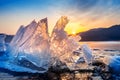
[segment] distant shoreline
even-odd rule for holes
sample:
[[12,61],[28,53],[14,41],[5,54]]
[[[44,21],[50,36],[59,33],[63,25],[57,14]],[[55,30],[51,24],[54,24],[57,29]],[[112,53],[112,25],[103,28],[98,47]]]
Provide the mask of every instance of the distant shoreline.
[[78,42],[119,42],[120,40],[81,40]]

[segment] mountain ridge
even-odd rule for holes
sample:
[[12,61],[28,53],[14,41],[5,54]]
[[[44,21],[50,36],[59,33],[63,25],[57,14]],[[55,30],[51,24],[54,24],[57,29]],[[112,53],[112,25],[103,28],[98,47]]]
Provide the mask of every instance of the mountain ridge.
[[80,37],[81,35],[81,40],[79,41],[119,41],[120,39],[120,25],[114,25],[108,28],[99,28],[91,29],[87,31],[79,33]]

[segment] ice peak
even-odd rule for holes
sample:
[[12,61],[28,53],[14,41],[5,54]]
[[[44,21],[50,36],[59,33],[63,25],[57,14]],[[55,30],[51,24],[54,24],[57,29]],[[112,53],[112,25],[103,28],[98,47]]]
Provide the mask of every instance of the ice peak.
[[47,17],[43,19],[41,19],[38,23],[38,25],[41,27],[42,31],[48,34],[48,24]]
[[[65,27],[68,22],[68,20],[66,16],[61,16],[61,18],[59,19],[54,27],[54,28],[52,32],[51,38],[51,42],[53,40],[54,43],[54,39],[58,41],[60,41],[66,38],[67,36],[66,32],[64,30]],[[56,38],[56,36],[57,36],[57,37]]]
[[47,21],[47,17],[45,18],[40,20],[41,24],[42,22],[46,23]]
[[27,26],[32,26],[37,24],[37,21],[36,23],[35,19]]
[[60,30],[65,28],[66,25],[69,21],[67,17],[65,16],[61,16],[61,17],[57,22],[55,26],[57,26],[54,28]]
[[47,16],[46,18],[42,19],[38,22],[38,25],[42,24],[46,24],[44,25],[48,27],[48,26],[47,22],[48,24],[47,20]]
[[36,23],[35,19],[30,23]]
[[20,28],[23,28],[24,26],[25,25],[21,25]]

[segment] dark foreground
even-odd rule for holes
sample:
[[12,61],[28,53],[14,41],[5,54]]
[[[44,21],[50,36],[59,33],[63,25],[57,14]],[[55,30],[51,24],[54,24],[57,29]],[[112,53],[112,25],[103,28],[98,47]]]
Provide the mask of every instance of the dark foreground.
[[57,70],[49,69],[49,71],[43,74],[39,74],[37,73],[33,74],[29,73],[21,73],[10,71],[6,69],[0,69],[0,80],[120,80],[120,77],[119,76],[117,77],[111,73],[107,66],[103,65],[98,65],[96,66],[92,69],[86,69],[70,70],[69,69],[59,70],[61,69]]

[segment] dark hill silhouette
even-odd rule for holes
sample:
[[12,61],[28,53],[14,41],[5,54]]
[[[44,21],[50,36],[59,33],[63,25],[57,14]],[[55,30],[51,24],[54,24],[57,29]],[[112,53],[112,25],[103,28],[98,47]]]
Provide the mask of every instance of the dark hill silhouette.
[[85,32],[80,33],[80,35],[82,39],[79,41],[116,41],[120,40],[120,25],[115,25],[113,26],[112,26],[108,28],[98,28],[89,30]]

